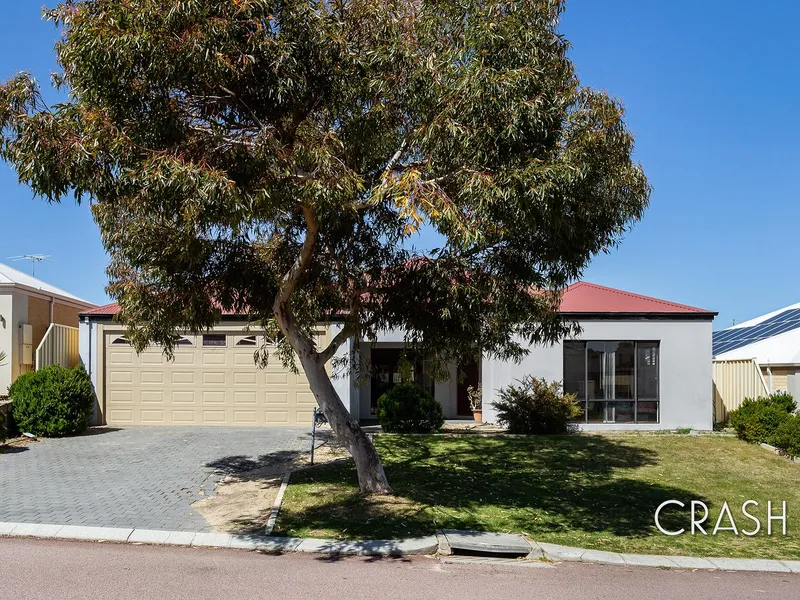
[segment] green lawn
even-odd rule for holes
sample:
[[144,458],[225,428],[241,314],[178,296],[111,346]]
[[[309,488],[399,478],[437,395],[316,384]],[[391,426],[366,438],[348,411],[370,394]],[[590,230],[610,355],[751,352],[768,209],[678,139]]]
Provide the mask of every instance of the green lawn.
[[[396,497],[363,497],[358,491],[355,470],[350,463],[294,473],[283,502],[275,533],[279,535],[342,538],[392,538],[432,534],[437,527],[526,533],[536,540],[606,550],[643,553],[800,559],[800,539],[794,527],[800,523],[800,488],[800,464],[793,464],[758,447],[731,438],[718,436],[586,435],[556,437],[400,436],[381,435],[375,439]],[[665,536],[656,529],[652,517],[657,506],[668,499],[705,501],[711,508],[709,535],[724,499],[730,503],[738,528],[752,529],[753,523],[741,515],[744,500],[757,500],[761,506],[749,511],[763,519],[762,532],[753,537],[737,536],[726,530],[714,536]],[[766,501],[788,500],[788,537],[781,536],[778,524],[771,538],[766,535]],[[661,524],[672,530],[688,526],[688,514],[672,511],[664,513]]]

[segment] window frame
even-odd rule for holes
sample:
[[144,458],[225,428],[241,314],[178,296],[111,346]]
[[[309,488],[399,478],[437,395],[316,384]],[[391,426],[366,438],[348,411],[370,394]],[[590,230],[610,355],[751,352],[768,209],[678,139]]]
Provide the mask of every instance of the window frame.
[[[229,344],[228,343],[228,337],[229,337],[227,333],[213,332],[202,334],[201,341],[201,347],[206,348],[227,348]],[[206,344],[206,337],[213,337],[217,338],[222,337],[223,344],[212,343]]]
[[248,348],[257,347],[259,344],[257,335],[244,335],[242,336],[238,336],[234,338],[234,347],[243,347]]
[[[660,424],[661,416],[661,399],[660,395],[661,377],[661,341],[652,339],[633,340],[627,339],[598,339],[584,340],[568,339],[562,345],[562,372],[567,373],[566,362],[567,358],[566,349],[566,343],[575,344],[581,344],[583,348],[583,379],[578,388],[583,390],[583,397],[578,397],[578,402],[583,410],[582,419],[573,421],[574,423],[590,425],[616,425],[625,426],[643,424]],[[604,399],[590,399],[588,382],[589,366],[588,347],[590,343],[632,343],[634,359],[633,380],[633,399],[608,400]],[[656,360],[656,374],[655,398],[639,399],[639,350],[640,344],[653,346],[657,349]],[[589,422],[589,402],[633,402],[634,417],[632,421],[595,422]],[[639,421],[639,402],[656,403],[656,421]]]

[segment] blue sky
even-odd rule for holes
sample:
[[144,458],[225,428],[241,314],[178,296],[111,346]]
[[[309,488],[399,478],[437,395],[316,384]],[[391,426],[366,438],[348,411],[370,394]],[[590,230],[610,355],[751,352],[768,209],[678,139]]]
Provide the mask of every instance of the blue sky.
[[[654,188],[650,209],[618,248],[595,259],[586,273],[585,280],[719,311],[715,330],[800,300],[800,281],[790,263],[800,216],[797,179],[800,131],[795,112],[800,85],[796,76],[800,42],[795,30],[800,17],[800,4],[778,0],[701,0],[570,0],[561,29],[573,45],[572,55],[584,84],[607,91],[625,102],[629,125],[637,136],[636,157],[644,166]],[[56,262],[38,265],[36,275],[98,304],[105,301],[105,255],[87,205],[76,207],[72,202],[50,207],[19,185],[8,166],[0,164],[0,262],[13,255],[34,253],[51,254]],[[5,79],[19,69],[32,71],[45,85],[55,67],[52,50],[57,32],[40,18],[39,1],[24,0],[4,6],[0,29],[0,78]],[[17,263],[18,268],[29,270],[28,263]]]

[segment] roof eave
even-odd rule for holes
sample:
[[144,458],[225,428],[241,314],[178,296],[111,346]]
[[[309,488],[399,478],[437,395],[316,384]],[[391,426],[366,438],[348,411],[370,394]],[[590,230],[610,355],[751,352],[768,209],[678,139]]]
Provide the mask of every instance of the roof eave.
[[89,309],[96,308],[97,305],[88,301],[75,297],[61,294],[14,282],[9,283],[0,283],[0,289],[18,289],[28,293],[55,299],[82,309]]
[[567,312],[563,311],[559,313],[562,317],[578,320],[646,320],[706,320],[711,321],[719,314],[716,312],[614,312],[610,311],[602,312]]

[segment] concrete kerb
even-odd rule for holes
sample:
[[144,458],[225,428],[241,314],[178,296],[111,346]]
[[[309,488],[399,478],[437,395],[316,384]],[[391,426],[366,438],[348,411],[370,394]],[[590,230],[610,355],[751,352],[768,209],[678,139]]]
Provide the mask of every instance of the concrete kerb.
[[[74,540],[215,548],[231,548],[276,553],[302,552],[335,555],[387,556],[428,555],[452,556],[445,533],[441,531],[431,536],[401,540],[371,540],[349,541],[327,539],[237,535],[233,534],[153,530],[129,528],[95,527],[49,524],[0,522],[0,537],[30,537],[48,539]],[[733,571],[750,571],[800,574],[800,561],[777,560],[628,554],[570,547],[528,540],[532,549],[521,563],[542,561],[561,562],[569,561],[602,564],[667,568]]]

